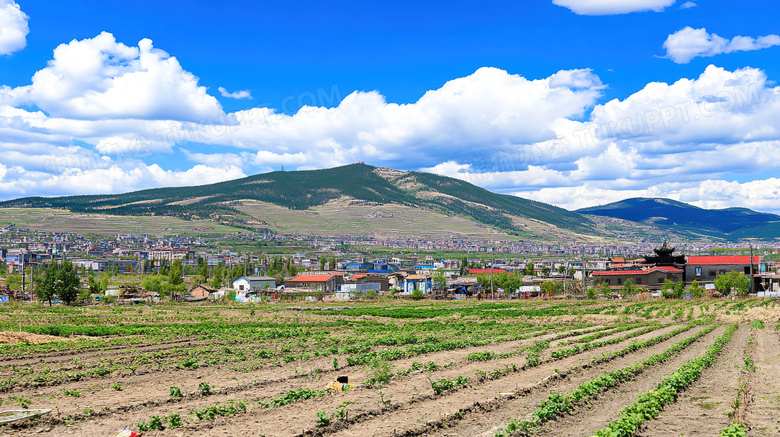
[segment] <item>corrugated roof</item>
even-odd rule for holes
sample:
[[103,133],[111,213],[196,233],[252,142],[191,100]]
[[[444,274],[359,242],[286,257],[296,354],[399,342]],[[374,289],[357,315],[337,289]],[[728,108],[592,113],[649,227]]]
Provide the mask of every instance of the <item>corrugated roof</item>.
[[[686,264],[718,265],[716,264],[729,264],[750,265],[750,256],[689,256]],[[753,263],[756,264],[760,262],[760,256],[753,256]]]
[[334,275],[299,275],[292,279],[291,282],[326,282],[336,276]]
[[[469,269],[468,272],[470,274],[490,274],[491,270],[492,269]],[[507,273],[507,271],[503,269],[497,268],[495,268],[492,270],[494,274],[501,273]]]

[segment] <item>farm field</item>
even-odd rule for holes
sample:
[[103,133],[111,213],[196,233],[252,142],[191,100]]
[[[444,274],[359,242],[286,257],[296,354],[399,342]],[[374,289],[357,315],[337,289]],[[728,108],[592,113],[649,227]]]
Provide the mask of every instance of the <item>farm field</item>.
[[[780,301],[738,300],[623,302],[605,301],[357,302],[342,306],[319,304],[187,305],[61,307],[15,304],[0,307],[0,327],[9,343],[28,333],[42,343],[22,342],[0,345],[0,400],[4,409],[51,408],[52,413],[0,427],[0,436],[109,436],[126,427],[150,436],[371,436],[521,436],[629,436],[718,436],[725,428],[734,435],[773,436],[780,434],[780,387],[777,376],[780,365]],[[347,392],[327,392],[326,387],[338,377],[350,378]]]

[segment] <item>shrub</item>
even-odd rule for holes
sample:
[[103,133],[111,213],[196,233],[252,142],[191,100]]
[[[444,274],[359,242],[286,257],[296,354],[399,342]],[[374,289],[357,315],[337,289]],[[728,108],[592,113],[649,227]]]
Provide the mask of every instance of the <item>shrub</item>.
[[370,385],[379,384],[385,384],[390,382],[394,375],[394,366],[381,358],[375,357],[367,364],[366,372],[369,376],[368,382]]

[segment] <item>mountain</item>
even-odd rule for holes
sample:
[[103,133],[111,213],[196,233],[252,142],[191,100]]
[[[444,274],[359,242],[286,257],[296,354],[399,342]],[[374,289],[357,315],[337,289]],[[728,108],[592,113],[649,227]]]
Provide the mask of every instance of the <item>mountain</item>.
[[776,238],[780,233],[780,215],[758,212],[743,208],[705,209],[674,200],[662,198],[632,198],[604,205],[585,208],[575,211],[582,214],[609,217],[655,225],[662,228],[693,232],[719,238]]
[[30,197],[0,202],[0,207],[41,207],[66,209],[74,212],[119,215],[157,215],[174,216],[186,219],[211,218],[226,223],[247,227],[262,225],[262,219],[256,219],[241,210],[242,202],[251,201],[265,202],[296,210],[306,210],[340,198],[373,204],[392,204],[429,210],[442,214],[462,217],[490,226],[515,233],[526,230],[528,221],[551,225],[567,231],[589,233],[594,223],[583,215],[554,206],[514,196],[494,193],[461,180],[427,173],[402,171],[375,167],[361,163],[321,170],[299,171],[280,171],[255,175],[240,179],[200,186],[150,189],[121,194],[56,197]]

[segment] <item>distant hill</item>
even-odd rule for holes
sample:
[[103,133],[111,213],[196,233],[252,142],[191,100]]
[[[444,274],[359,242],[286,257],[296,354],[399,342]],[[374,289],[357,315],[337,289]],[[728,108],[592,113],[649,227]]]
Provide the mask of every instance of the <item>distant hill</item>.
[[580,209],[576,212],[589,215],[604,216],[670,228],[680,231],[688,230],[695,233],[721,238],[777,238],[780,234],[780,215],[758,212],[743,208],[705,209],[674,200],[662,198],[633,198],[604,205]]
[[296,210],[303,210],[345,197],[355,200],[383,204],[395,204],[431,210],[439,213],[464,217],[486,225],[511,232],[524,230],[523,220],[530,220],[552,225],[558,228],[574,232],[592,233],[592,221],[582,215],[551,205],[514,196],[494,193],[461,180],[422,172],[410,172],[379,168],[363,164],[352,164],[329,169],[305,171],[278,171],[210,185],[152,189],[120,194],[70,196],[64,197],[30,197],[0,202],[0,207],[38,207],[61,208],[75,212],[120,215],[159,215],[174,216],[186,219],[212,218],[226,224],[248,227],[260,227],[258,221],[236,208],[242,200],[253,200],[266,202]]

